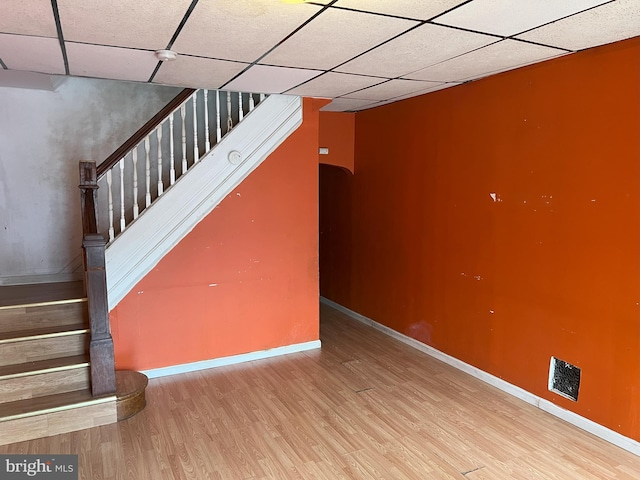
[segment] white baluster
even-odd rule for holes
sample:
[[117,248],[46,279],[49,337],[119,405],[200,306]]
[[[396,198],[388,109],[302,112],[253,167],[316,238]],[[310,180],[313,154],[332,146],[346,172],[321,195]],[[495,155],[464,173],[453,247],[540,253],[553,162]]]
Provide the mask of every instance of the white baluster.
[[239,118],[239,122],[243,120],[244,113],[243,110],[243,94],[240,92],[238,92],[238,102]]
[[187,170],[187,160],[186,156],[187,154],[186,131],[186,124],[185,120],[186,116],[186,109],[185,104],[182,104],[180,112],[181,110],[182,140],[182,170],[181,175],[185,174]]
[[260,96],[260,102],[262,102],[265,98],[265,94],[263,93],[261,93]]
[[133,175],[133,218],[135,219],[139,216],[138,193],[138,186],[137,163],[138,160],[137,155],[138,147],[136,146],[132,151]]
[[252,93],[250,93],[249,96],[249,111],[251,111],[255,108],[255,104],[254,97]]
[[157,136],[157,173],[158,177],[157,188],[157,192],[158,198],[163,192],[162,166],[163,161],[162,152],[162,123],[156,128]]
[[149,141],[149,137],[147,136],[144,141],[145,159],[145,182],[146,186],[145,205],[147,207],[149,207],[151,203],[150,180],[150,154]]
[[220,102],[220,91],[216,89],[216,143],[220,142],[221,138],[221,125]]
[[124,192],[124,157],[119,161],[120,179],[120,234],[124,231],[126,226],[125,215]]
[[210,142],[209,121],[208,92],[205,88],[203,91],[204,109],[204,124],[205,146],[205,152],[208,152],[210,149]]
[[174,113],[172,113],[169,118],[170,142],[170,185],[173,185],[175,182],[175,171],[174,148]]
[[197,92],[195,92],[192,97],[193,113],[193,124],[194,146],[194,163],[197,163],[199,160],[199,149],[198,145],[197,124],[197,117],[196,98]]
[[109,231],[109,241],[114,241],[114,224],[113,203],[112,180],[112,169],[108,170],[106,175],[107,179],[108,201],[108,209]]
[[231,106],[231,94],[230,92],[226,92],[227,104],[227,134],[233,127],[232,113]]

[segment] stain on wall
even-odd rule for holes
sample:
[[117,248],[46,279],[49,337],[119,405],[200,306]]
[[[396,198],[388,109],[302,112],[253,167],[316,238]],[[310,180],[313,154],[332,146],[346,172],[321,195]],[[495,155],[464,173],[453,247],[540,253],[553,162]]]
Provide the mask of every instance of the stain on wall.
[[[329,166],[321,173],[321,230],[332,230],[332,238],[321,250],[322,295],[347,307],[635,440],[640,440],[640,161],[640,39],[633,39],[560,58],[427,95],[356,114],[355,175],[347,176]],[[580,396],[577,403],[547,391],[550,356],[556,356],[582,369]]]

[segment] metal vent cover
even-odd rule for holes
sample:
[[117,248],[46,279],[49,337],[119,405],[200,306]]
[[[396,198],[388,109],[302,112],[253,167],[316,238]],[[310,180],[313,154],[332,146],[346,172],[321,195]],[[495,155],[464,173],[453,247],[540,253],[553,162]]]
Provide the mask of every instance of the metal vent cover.
[[555,357],[551,357],[549,377],[549,390],[571,400],[576,401],[578,400],[581,372],[580,368],[575,366]]

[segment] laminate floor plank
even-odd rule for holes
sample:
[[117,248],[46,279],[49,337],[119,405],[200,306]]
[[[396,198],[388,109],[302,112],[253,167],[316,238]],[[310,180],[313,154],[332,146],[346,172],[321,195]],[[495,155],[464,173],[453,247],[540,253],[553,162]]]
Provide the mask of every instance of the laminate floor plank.
[[640,478],[640,458],[591,435],[397,341],[372,328],[322,306],[321,349],[286,356],[151,380],[147,389],[147,408],[136,416],[117,424],[0,447],[0,453],[79,453],[80,479],[121,480],[155,479],[258,480],[277,479],[508,480],[628,480]]

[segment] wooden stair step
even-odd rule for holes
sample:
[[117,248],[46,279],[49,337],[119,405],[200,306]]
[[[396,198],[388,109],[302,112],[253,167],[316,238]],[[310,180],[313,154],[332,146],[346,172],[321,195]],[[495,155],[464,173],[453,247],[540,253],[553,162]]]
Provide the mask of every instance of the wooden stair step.
[[0,366],[0,381],[9,379],[59,371],[65,371],[89,366],[89,356],[85,354],[79,355],[42,360],[13,365],[4,366]]
[[51,327],[15,332],[5,332],[0,334],[0,348],[2,352],[0,356],[0,366],[6,366],[71,356],[82,355],[88,352],[90,337],[88,328],[82,324],[57,327]]
[[0,346],[1,344],[40,339],[51,338],[82,334],[89,331],[88,327],[83,323],[76,323],[68,325],[43,327],[34,329],[5,332],[0,333]]
[[139,372],[127,370],[116,371],[117,418],[119,422],[135,415],[144,409],[146,404],[145,390],[148,384],[148,378],[143,374]]
[[88,305],[86,299],[78,299],[76,300],[66,300],[61,303],[38,305],[20,305],[16,306],[0,307],[0,333],[21,330],[29,330],[39,328],[59,326],[83,322],[87,323],[88,315]]
[[0,309],[5,308],[19,306],[29,306],[47,304],[85,298],[84,288],[82,280],[75,282],[42,283],[38,284],[18,285],[4,286],[0,287]]
[[115,395],[96,398],[92,397],[89,389],[77,391],[0,404],[0,445],[18,442],[70,432],[117,422],[116,405],[116,399]]
[[0,404],[0,423],[6,421],[39,415],[106,402],[115,399],[111,396],[94,398],[91,394],[90,390],[75,391],[33,398]]
[[6,403],[38,397],[80,390],[88,390],[90,386],[90,369],[88,356],[86,354],[25,363],[0,367],[0,403]]

